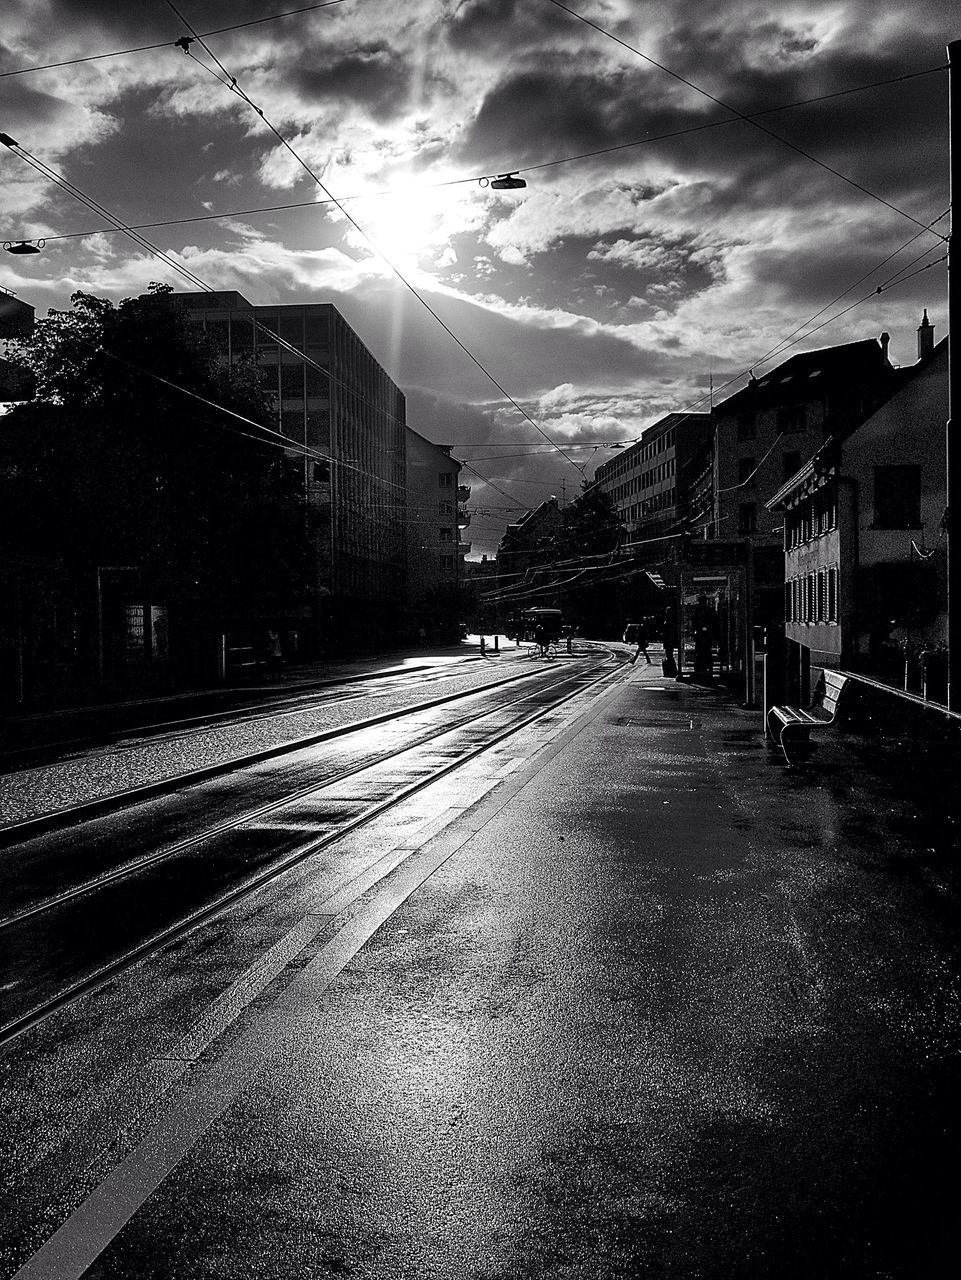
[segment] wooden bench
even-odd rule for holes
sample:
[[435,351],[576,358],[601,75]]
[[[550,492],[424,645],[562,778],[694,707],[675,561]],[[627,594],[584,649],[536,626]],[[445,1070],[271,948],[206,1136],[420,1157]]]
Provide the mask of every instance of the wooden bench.
[[787,705],[770,707],[767,719],[770,736],[781,748],[788,764],[792,763],[788,750],[789,743],[809,743],[811,730],[830,727],[837,718],[840,699],[845,688],[849,683],[848,677],[836,671],[825,669],[819,679],[811,705],[807,710]]

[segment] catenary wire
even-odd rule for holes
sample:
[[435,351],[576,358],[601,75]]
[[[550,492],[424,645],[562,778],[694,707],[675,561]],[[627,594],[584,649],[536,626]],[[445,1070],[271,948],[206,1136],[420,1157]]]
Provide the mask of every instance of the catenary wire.
[[[126,231],[136,243],[179,273],[205,293],[217,292],[208,283],[146,239],[136,233],[102,205],[35,157],[8,135],[0,134],[0,142],[43,175],[89,207],[94,208],[103,216],[114,222],[118,229]],[[295,354],[330,380],[344,387],[347,392],[366,402],[365,398],[352,387],[262,324],[252,315],[251,320],[255,327],[286,350]],[[311,450],[281,433],[275,433],[289,443],[287,447],[300,453],[304,457],[335,464],[369,477],[380,483],[402,488],[406,488],[373,473],[345,463],[340,459]],[[475,468],[469,467],[483,482],[489,483],[484,475]],[[510,500],[511,496],[492,483],[494,490]],[[388,412],[386,416],[404,426],[408,425]],[[264,430],[272,430],[257,424],[253,424]],[[192,394],[184,388],[178,388],[188,394]]]
[[[91,55],[82,56],[63,61],[20,68],[0,72],[0,78],[15,76],[122,56],[169,47],[171,42],[165,41],[159,43]],[[345,0],[324,0],[324,2],[274,14],[206,32],[203,36],[210,36],[227,33],[297,15],[341,4]]]
[[[500,167],[503,172],[526,173],[671,139],[739,122],[737,117],[728,117],[721,120],[690,126],[671,132],[525,166],[513,167],[506,161]],[[282,204],[163,220],[141,224],[131,224],[131,229],[142,230],[193,224],[305,208],[320,208],[336,202],[332,199],[289,202]],[[947,68],[943,66],[901,76],[744,114],[747,119],[788,110],[942,71]],[[476,174],[467,177],[429,183],[419,183],[416,188],[393,188],[338,197],[342,203],[370,199],[387,198],[422,191],[476,183],[488,174]],[[108,227],[44,236],[46,243],[74,238],[83,238],[98,234],[113,234],[120,228]],[[170,47],[168,42],[163,45],[150,47]]]
[[450,327],[410,281],[378,247],[374,241],[350,213],[332,194],[320,178],[243,90],[202,38],[196,37],[196,33],[172,0],[166,0],[167,5],[195,36],[207,54],[230,82],[230,86],[260,117],[285,149],[297,162],[325,195],[332,199],[342,214],[374,249],[402,283],[421,304],[470,360],[544,439],[548,441],[569,464],[583,476],[583,468],[567,454],[513,397]]

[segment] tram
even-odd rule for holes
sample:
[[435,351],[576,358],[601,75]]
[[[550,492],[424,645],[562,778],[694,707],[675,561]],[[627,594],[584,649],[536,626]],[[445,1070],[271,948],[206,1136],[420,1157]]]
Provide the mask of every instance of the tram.
[[518,641],[532,641],[538,628],[542,628],[550,640],[557,641],[560,637],[563,625],[562,610],[554,608],[530,608],[510,615],[506,620],[505,633],[509,638]]

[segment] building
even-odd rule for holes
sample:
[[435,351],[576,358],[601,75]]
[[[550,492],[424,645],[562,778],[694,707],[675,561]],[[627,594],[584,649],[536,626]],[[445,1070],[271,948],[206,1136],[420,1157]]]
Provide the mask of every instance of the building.
[[[498,547],[497,558],[498,588],[514,591],[525,584],[525,580],[535,568],[549,560],[549,547],[553,538],[563,526],[563,516],[556,496],[552,496],[537,507],[527,512],[519,521],[509,524]],[[534,585],[532,577],[530,585]]]
[[252,359],[264,373],[273,394],[276,429],[297,447],[290,452],[302,468],[304,493],[312,512],[314,576],[312,618],[273,620],[308,627],[319,646],[341,648],[394,638],[406,604],[406,410],[405,397],[333,305],[322,303],[253,306],[237,292],[173,293],[174,297],[215,340],[228,360]]
[[35,319],[35,309],[18,298],[12,291],[0,285],[0,340],[21,339],[29,338],[33,331]]
[[[727,542],[743,563],[738,626],[748,664],[754,666],[747,649],[755,633],[778,637],[783,632],[784,568],[780,515],[767,506],[767,501],[828,438],[854,429],[899,385],[901,376],[888,360],[888,334],[879,337],[797,354],[760,378],[752,376],[745,387],[714,408],[712,539]],[[728,607],[731,618],[735,613],[732,600]]]
[[698,472],[697,459],[704,456],[710,442],[711,414],[670,413],[644,431],[639,441],[597,468],[594,481],[610,498],[627,533],[627,546],[639,547],[652,539],[662,536],[700,513],[692,509],[691,486]]
[[936,345],[926,311],[918,331],[918,363],[901,372],[886,401],[861,422],[847,423],[829,436],[765,504],[768,514],[783,523],[785,620],[788,690],[793,697],[806,698],[820,668],[845,667],[865,671],[898,684],[921,682],[921,653],[939,657],[946,639],[945,505],[946,501],[945,428],[947,417],[947,339]]
[[469,515],[460,505],[469,495],[469,487],[459,485],[460,462],[451,457],[452,446],[434,444],[408,427],[406,431],[406,499],[408,628],[413,639],[422,629],[429,642],[456,642],[461,609],[460,591],[462,558],[459,530],[469,522]]

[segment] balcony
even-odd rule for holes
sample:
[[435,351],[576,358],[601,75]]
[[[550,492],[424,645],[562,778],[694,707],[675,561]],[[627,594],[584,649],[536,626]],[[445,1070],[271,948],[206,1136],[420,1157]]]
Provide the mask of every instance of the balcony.
[[458,554],[462,557],[467,555],[471,550],[472,544],[470,543],[458,542],[457,549]]
[[471,513],[465,510],[458,510],[457,517],[457,524],[459,528],[465,528],[469,526],[471,522]]
[[457,488],[457,501],[463,503],[469,500],[471,493],[471,487],[467,485],[459,485]]

